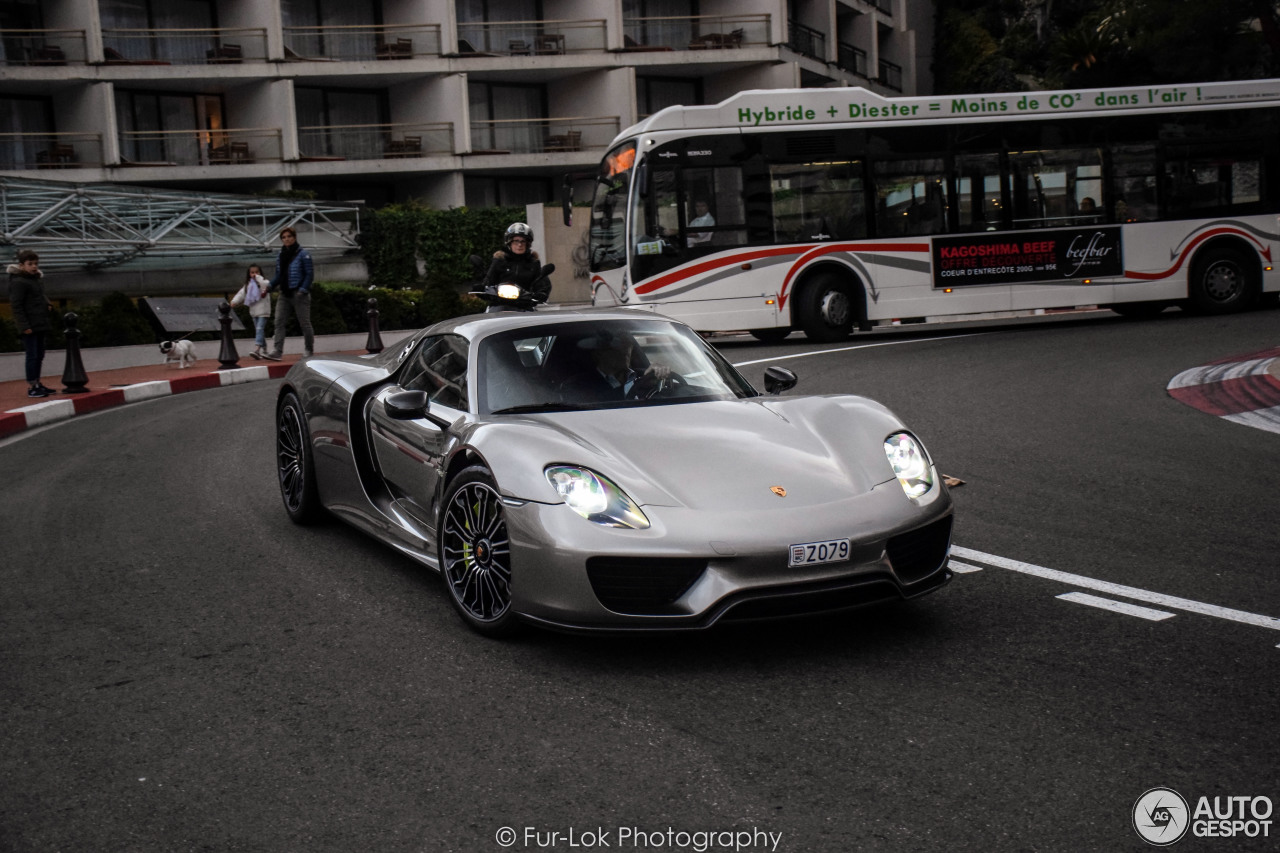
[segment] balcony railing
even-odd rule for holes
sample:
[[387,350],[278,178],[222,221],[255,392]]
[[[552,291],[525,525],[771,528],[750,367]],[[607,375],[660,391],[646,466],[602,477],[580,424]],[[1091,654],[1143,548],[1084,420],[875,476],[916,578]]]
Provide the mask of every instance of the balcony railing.
[[382,60],[404,60],[441,54],[440,24],[423,24],[419,25],[370,25],[285,27],[283,31],[285,58],[289,60],[349,61]]
[[139,132],[122,131],[119,136],[120,150],[120,166],[158,167],[171,166],[241,165],[266,162],[280,162],[282,158],[281,130],[277,128],[252,128],[246,129],[153,131]]
[[453,153],[453,123],[399,123],[394,124],[337,125],[299,127],[299,140],[300,160],[304,162],[383,159],[405,159]]
[[790,37],[787,45],[795,52],[805,56],[825,61],[826,57],[826,37],[825,33],[790,19],[788,26]]
[[868,60],[868,55],[866,51],[847,43],[837,42],[837,66],[842,69],[869,79]]
[[98,167],[103,164],[102,135],[95,133],[18,133],[0,133],[0,170],[55,169]]
[[887,60],[881,59],[878,64],[879,70],[879,82],[886,87],[895,91],[902,91],[902,67],[894,63]]
[[620,131],[620,116],[596,117],[472,121],[471,126],[471,154],[488,154],[570,152],[605,148]]
[[751,46],[769,45],[770,14],[744,14],[739,15],[710,15],[679,17],[653,17],[627,18],[623,20],[624,40],[623,51],[651,51],[741,48]]
[[529,56],[574,53],[603,52],[606,47],[606,20],[550,20],[483,22],[458,22],[458,56]]
[[261,28],[220,28],[216,29],[102,29],[104,65],[168,65],[234,64],[247,61],[261,62],[266,60],[266,30]]
[[81,64],[86,63],[86,35],[84,30],[58,29],[0,29],[0,59],[5,65],[22,66],[41,66]]

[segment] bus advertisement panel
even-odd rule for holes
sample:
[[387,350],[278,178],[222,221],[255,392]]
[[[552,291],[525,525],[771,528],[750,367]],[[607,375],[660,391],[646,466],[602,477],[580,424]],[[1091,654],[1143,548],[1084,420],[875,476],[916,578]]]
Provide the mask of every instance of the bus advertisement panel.
[[954,237],[936,237],[931,240],[934,284],[937,288],[1031,282],[1060,282],[1064,280],[1084,280],[1122,275],[1124,271],[1121,227],[1102,227],[1083,229],[1066,229],[998,235],[983,234]]

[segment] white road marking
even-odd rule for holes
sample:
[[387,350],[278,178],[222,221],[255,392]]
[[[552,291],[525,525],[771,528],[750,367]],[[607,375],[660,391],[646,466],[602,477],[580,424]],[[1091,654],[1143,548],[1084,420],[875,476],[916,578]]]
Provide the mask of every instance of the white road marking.
[[949,340],[966,337],[979,336],[987,333],[967,333],[964,334],[904,340],[885,341],[831,349],[783,355],[766,358],[734,363],[733,367],[739,367],[784,360],[818,356],[876,347],[928,342],[935,342],[941,340]]
[[953,554],[994,567],[1006,569],[1121,597],[1249,625],[1280,631],[1280,618],[1245,612],[1095,579],[1025,563],[953,545],[952,550]]
[[958,573],[969,573],[982,571],[982,567],[961,563],[954,560],[948,560],[948,568]]
[[1059,594],[1056,598],[1152,621],[1160,621],[1174,617],[1175,614],[1123,602],[1119,602],[1079,592]]

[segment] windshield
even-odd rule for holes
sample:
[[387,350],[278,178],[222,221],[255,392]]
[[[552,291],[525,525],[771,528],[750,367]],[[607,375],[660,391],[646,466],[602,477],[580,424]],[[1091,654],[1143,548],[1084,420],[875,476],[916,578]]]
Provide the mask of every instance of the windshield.
[[542,325],[495,334],[481,341],[478,348],[479,406],[482,414],[506,414],[630,407],[755,397],[757,392],[722,357],[689,328],[661,320],[643,319],[608,319]]
[[628,142],[609,153],[602,162],[597,178],[589,228],[590,254],[590,268],[593,272],[614,269],[623,266],[626,260],[626,243],[624,223],[626,203],[636,156],[635,143]]

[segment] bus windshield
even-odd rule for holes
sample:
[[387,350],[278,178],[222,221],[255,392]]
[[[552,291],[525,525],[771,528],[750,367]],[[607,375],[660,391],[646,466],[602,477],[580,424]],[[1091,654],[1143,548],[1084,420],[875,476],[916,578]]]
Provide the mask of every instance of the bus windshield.
[[611,151],[604,159],[597,177],[591,215],[589,239],[590,247],[590,268],[593,272],[620,268],[626,261],[625,217],[627,200],[636,154],[635,142],[628,142]]

